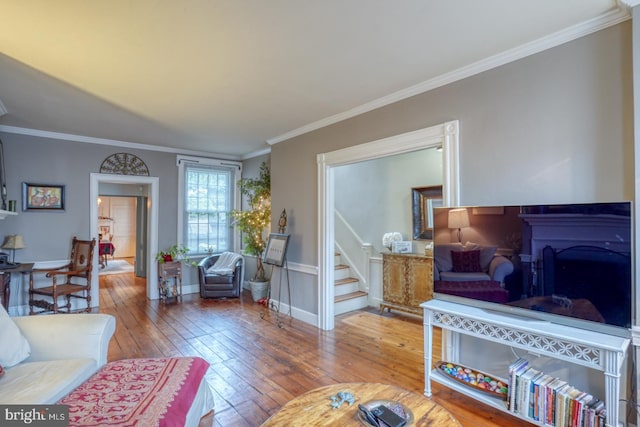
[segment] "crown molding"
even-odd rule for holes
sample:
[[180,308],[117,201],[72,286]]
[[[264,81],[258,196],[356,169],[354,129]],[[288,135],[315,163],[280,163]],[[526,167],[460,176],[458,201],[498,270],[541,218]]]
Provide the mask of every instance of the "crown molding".
[[249,153],[241,157],[241,160],[246,160],[250,159],[271,153],[271,147],[267,147],[267,148]]
[[[380,98],[346,111],[306,125],[277,136],[266,141],[270,146],[307,133],[406,99],[455,82],[540,52],[577,39],[625,21],[631,18],[629,10],[618,2],[618,7],[614,10],[602,15],[520,46],[476,62],[453,71]],[[627,3],[638,4],[640,0],[617,0]]]
[[109,139],[86,136],[27,128],[4,125],[0,125],[0,132],[38,137],[43,138],[58,140],[78,142],[128,148],[159,152],[190,155],[202,157],[231,160],[241,160],[238,156],[234,156],[217,154],[192,150],[177,149],[175,148],[145,144]]

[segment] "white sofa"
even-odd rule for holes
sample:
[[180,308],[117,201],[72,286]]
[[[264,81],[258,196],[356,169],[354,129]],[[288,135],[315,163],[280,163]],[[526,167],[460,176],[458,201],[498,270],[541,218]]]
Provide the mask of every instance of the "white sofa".
[[[515,270],[512,262],[504,256],[496,255],[497,246],[483,245],[471,242],[467,242],[463,245],[462,243],[443,243],[434,245],[434,280],[451,281],[465,281],[469,282],[493,280],[499,282],[503,287],[505,278]],[[477,268],[465,269],[468,271],[456,271],[455,264],[452,255],[464,253],[470,254],[470,252],[476,252],[477,260]]]
[[[112,315],[83,313],[13,317],[9,317],[4,307],[0,304],[0,404],[55,404],[85,382],[107,363],[107,356],[109,343],[115,331],[115,319]],[[214,396],[204,375],[197,385],[197,390],[191,404],[186,411],[184,426],[189,427],[213,425]]]
[[109,342],[115,330],[115,318],[105,314],[64,314],[40,316],[9,317],[3,307],[0,306],[0,364],[4,369],[4,374],[0,379],[0,404],[53,404],[84,382],[106,363]]

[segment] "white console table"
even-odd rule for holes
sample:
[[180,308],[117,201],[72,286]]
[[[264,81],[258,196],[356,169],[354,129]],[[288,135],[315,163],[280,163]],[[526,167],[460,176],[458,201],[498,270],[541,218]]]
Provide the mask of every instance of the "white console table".
[[425,395],[431,396],[431,380],[435,381],[469,396],[484,403],[534,424],[543,425],[538,422],[509,411],[504,401],[473,390],[448,378],[432,368],[433,326],[439,327],[452,333],[449,362],[459,363],[459,341],[455,338],[461,334],[466,335],[509,346],[604,372],[605,384],[605,402],[607,410],[606,426],[619,427],[619,403],[621,382],[620,377],[623,363],[630,343],[630,339],[585,330],[524,317],[509,315],[446,301],[435,299],[422,304],[424,325]]

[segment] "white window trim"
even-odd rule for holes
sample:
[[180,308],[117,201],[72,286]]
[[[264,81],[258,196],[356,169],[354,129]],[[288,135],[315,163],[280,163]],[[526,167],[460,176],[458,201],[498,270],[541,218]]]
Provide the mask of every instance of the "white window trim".
[[[203,165],[233,167],[235,172],[233,179],[234,184],[236,184],[242,175],[242,163],[233,161],[199,157],[178,155],[176,158],[176,164],[178,167],[178,192],[177,215],[177,242],[179,245],[184,243],[184,218],[185,192],[184,183],[185,171],[184,164],[199,164]],[[238,186],[235,185],[234,204],[233,209],[241,209],[241,195]],[[232,245],[233,251],[238,251],[240,247],[240,241],[239,232],[234,232]]]

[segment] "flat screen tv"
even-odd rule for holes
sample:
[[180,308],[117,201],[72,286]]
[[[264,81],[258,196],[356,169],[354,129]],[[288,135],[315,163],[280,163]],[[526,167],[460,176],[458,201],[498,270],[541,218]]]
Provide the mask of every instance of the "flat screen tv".
[[537,205],[444,207],[434,208],[434,291],[437,298],[596,331],[629,337],[633,314],[634,288],[631,202]]

